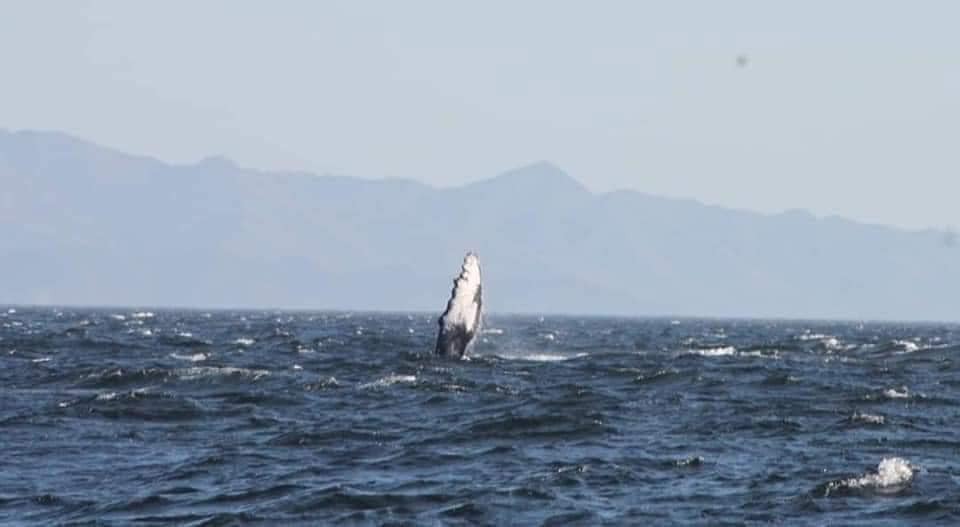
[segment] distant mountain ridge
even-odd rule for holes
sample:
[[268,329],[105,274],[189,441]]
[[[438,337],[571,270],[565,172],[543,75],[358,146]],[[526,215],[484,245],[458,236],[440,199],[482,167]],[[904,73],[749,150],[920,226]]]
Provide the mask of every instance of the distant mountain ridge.
[[949,235],[935,230],[914,232],[834,218],[819,219],[801,210],[765,215],[628,191],[595,194],[551,163],[540,162],[457,188],[436,188],[410,180],[378,180],[250,170],[215,156],[191,165],[175,165],[106,148],[57,132],[0,132],[0,303],[404,310],[440,311],[464,251],[478,250],[484,269],[487,306],[497,312],[928,320],[957,320],[960,294],[960,249]]

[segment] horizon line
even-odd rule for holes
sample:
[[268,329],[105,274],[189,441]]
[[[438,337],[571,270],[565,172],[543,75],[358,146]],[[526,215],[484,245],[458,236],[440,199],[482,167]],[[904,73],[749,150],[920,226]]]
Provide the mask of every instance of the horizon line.
[[[949,320],[945,319],[852,318],[846,317],[831,318],[812,316],[774,316],[663,314],[583,313],[544,311],[508,311],[493,312],[493,317],[546,317],[603,319],[689,321],[774,322],[801,322],[805,323],[878,324],[952,325],[960,325],[960,319]],[[34,303],[0,303],[0,314],[9,313],[9,309],[42,310],[72,309],[93,311],[108,310],[124,310],[162,312],[263,312],[286,313],[343,313],[376,315],[397,314],[440,315],[443,311],[442,307],[435,310],[415,309],[380,309],[362,308],[358,309],[342,308],[309,307],[299,308],[294,307],[212,306],[189,306],[132,304],[126,305],[110,304]],[[491,315],[485,311],[484,317]]]

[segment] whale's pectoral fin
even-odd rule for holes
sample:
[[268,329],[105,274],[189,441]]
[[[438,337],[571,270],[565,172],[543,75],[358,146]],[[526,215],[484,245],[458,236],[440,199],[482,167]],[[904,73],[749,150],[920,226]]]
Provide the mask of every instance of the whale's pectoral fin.
[[454,285],[446,309],[438,321],[439,329],[435,351],[439,355],[455,357],[463,357],[472,345],[480,331],[482,323],[482,296],[481,273],[478,256],[471,252],[465,256],[460,274],[454,281]]

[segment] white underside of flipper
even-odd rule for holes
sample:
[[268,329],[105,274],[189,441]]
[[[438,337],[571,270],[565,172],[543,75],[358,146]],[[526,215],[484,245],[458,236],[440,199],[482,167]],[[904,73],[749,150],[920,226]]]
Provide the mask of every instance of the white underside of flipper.
[[481,271],[478,256],[471,252],[465,256],[460,274],[454,281],[454,285],[446,309],[439,319],[439,330],[435,353],[445,356],[463,357],[472,345],[482,326],[482,296]]

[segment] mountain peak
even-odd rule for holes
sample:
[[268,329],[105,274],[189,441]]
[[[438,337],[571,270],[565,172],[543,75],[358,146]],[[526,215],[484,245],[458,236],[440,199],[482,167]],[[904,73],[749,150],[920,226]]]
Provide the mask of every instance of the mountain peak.
[[567,176],[566,172],[558,166],[550,161],[546,160],[539,160],[516,168],[511,171],[535,171],[547,173],[554,173],[552,174]]
[[537,177],[545,179],[571,179],[569,175],[563,170],[552,162],[544,160],[540,160],[504,172],[501,176],[510,176]]
[[196,166],[206,169],[234,169],[238,166],[230,159],[222,155],[206,156],[198,162]]
[[563,190],[576,193],[590,193],[582,184],[556,165],[548,161],[538,161],[505,172],[487,181],[493,184],[507,184],[515,186],[528,188],[532,187],[541,190]]

